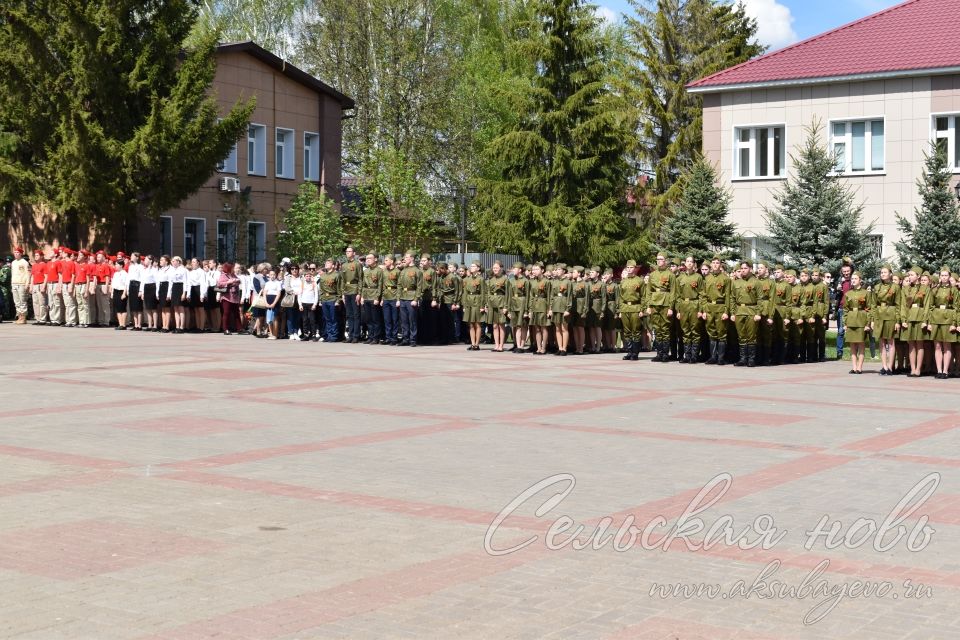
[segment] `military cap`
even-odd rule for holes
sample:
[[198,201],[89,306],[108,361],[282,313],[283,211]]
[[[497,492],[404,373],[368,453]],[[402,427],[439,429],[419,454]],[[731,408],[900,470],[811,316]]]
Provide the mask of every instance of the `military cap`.
[[761,260],[756,263],[756,266],[763,266],[769,268],[769,265],[765,260]]
[[796,277],[797,274],[795,270],[791,269],[790,269],[785,272],[785,275],[790,276]]
[[573,267],[573,271],[575,271],[580,274],[584,273],[585,269],[583,266],[577,265]]
[[512,265],[514,269],[524,269],[525,265],[521,262],[516,262]]
[[750,260],[744,259],[745,260],[741,260],[740,263],[741,266],[745,264],[749,267],[752,268],[753,265],[752,264]]
[[951,270],[950,270],[949,266],[941,266],[939,270],[939,273],[941,273],[945,271],[949,273],[950,273]]
[[927,271],[923,271],[921,275],[922,276],[930,277],[932,275]]
[[804,267],[802,268],[801,268],[799,273],[802,275],[805,274],[809,275],[810,274],[810,270],[808,267]]
[[862,274],[858,271],[854,271],[852,274],[852,276],[854,275],[858,277],[862,278]]
[[558,270],[566,271],[567,269],[567,265],[563,263],[558,263],[554,268]]
[[473,266],[482,267],[482,263],[478,260],[474,260],[471,262],[471,266]]
[[821,269],[818,267],[814,267],[811,272],[812,275],[821,275]]
[[951,274],[951,278],[955,280],[960,280],[960,274],[959,276],[956,272],[952,272]]
[[637,267],[637,264],[635,260],[628,260],[625,266],[633,268]]
[[923,275],[923,271],[920,267],[916,266],[915,266],[910,269],[910,271],[917,275]]
[[427,253],[423,253],[421,256],[421,259],[431,260],[432,258],[431,254]]
[[677,257],[673,257],[671,260],[671,264],[677,266],[681,265],[681,259]]
[[656,254],[656,258],[660,259],[662,256],[665,260],[667,257],[666,253],[661,251]]
[[[609,268],[604,269],[603,274],[604,275],[613,275],[613,269],[608,267]],[[634,262],[634,267],[635,265],[635,261],[628,261],[628,266],[630,262]]]
[[600,273],[601,273],[601,268],[598,266],[594,265],[589,268],[589,271]]
[[783,271],[784,269],[784,265],[778,263],[774,266],[774,270],[779,270]]
[[448,268],[451,269],[456,270],[458,267],[457,263],[453,262],[448,262],[450,263],[447,263]]
[[711,259],[711,263],[713,261],[718,261],[723,262],[724,260],[722,256],[718,254],[714,254]]

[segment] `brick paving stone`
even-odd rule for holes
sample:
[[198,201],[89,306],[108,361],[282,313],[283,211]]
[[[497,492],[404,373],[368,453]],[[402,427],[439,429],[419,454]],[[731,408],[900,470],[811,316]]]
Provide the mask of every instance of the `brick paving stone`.
[[[162,335],[61,329],[0,325],[0,351],[11,356],[0,383],[0,580],[4,604],[0,638],[54,639],[215,638],[270,640],[417,638],[760,640],[768,638],[897,640],[960,637],[960,429],[959,383],[847,375],[845,363],[751,369],[622,362],[617,356],[552,357],[468,352],[459,347],[414,349],[260,341],[215,335]],[[926,516],[934,530],[927,548],[878,552],[870,546],[804,549],[805,534],[825,514],[848,529],[860,518],[881,522],[918,479],[939,473],[936,493],[903,524],[910,530]],[[724,472],[732,477],[731,489],[702,515],[705,529],[728,517],[738,531],[765,513],[786,536],[770,549],[742,549],[724,542],[699,551],[662,539],[706,482]],[[817,579],[833,590],[890,582],[890,596],[846,597],[816,625],[803,623],[817,597],[657,596],[653,585],[752,585],[765,569],[785,588],[800,586],[822,559],[830,562]],[[529,486],[560,473],[575,477],[574,491],[544,512],[535,512],[565,485],[549,485],[518,508],[493,538],[500,549],[532,539],[531,545],[497,558],[484,552],[484,536],[499,511]],[[562,515],[581,526],[582,550],[545,548],[549,528]],[[616,550],[611,537],[632,520],[638,527],[660,523],[651,539],[663,548],[646,550],[624,530]],[[906,580],[931,588],[924,598],[907,597]]]

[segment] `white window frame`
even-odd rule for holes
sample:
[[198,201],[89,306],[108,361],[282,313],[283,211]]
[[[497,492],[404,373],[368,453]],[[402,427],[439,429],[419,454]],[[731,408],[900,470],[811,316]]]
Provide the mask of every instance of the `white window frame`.
[[[948,166],[952,174],[960,174],[960,163],[955,162],[957,150],[957,146],[960,142],[957,138],[960,133],[960,112],[937,112],[931,113],[930,122],[930,141],[935,144],[938,139],[942,138],[947,140],[947,158]],[[937,130],[937,126],[936,119],[943,117],[948,118],[948,131],[941,135]]]
[[868,238],[873,245],[876,259],[883,260],[884,238],[883,234],[875,233],[869,235]]
[[[266,125],[251,122],[248,126],[247,139],[247,175],[266,176],[266,151],[267,147],[266,140]],[[257,129],[252,138],[250,134],[251,128]],[[253,151],[251,154],[251,143],[253,143]]]
[[[161,222],[159,225],[160,239],[159,255],[174,255],[173,250],[173,216],[162,215],[158,217]],[[166,235],[164,232],[163,220],[169,221],[169,224]],[[168,250],[164,252],[164,246],[165,244]]]
[[[266,260],[266,223],[259,221],[247,221],[247,245],[246,256],[249,264],[257,264]],[[262,229],[263,245],[256,248],[256,254],[251,260],[250,247],[250,238],[257,238],[257,234],[252,231],[251,227],[258,227]]]
[[[784,180],[787,176],[787,128],[784,122],[735,125],[732,129],[733,148],[732,181],[771,180]],[[757,132],[762,129],[768,129],[767,150],[767,157],[780,166],[780,175],[756,175],[757,153]],[[741,177],[740,164],[740,152],[744,149],[749,149],[749,158],[750,170],[748,175]],[[775,152],[775,129],[781,129],[781,153],[779,158]],[[743,129],[751,131],[749,141],[743,143],[740,139],[740,133]],[[774,165],[768,162],[771,171]],[[781,159],[783,165],[779,165]]]
[[[222,219],[218,218],[216,221],[217,229],[217,235],[216,258],[218,262],[235,262],[237,255],[237,241],[239,237],[239,228],[236,220]],[[222,259],[220,253],[220,227],[221,223],[226,224],[233,224],[233,243],[234,253],[233,257],[225,255]]]
[[[881,175],[886,175],[887,139],[887,128],[884,116],[841,118],[828,121],[829,153],[833,156],[836,144],[843,144],[845,165],[842,171],[833,170],[832,175],[850,176]],[[864,123],[865,127],[864,149],[864,170],[855,172],[852,168],[852,149],[853,135],[852,131],[854,123]],[[884,167],[880,169],[873,169],[872,146],[872,124],[875,120],[883,123],[883,145]],[[834,125],[845,124],[845,133],[841,137],[834,134]]]
[[[319,182],[320,178],[320,137],[318,133],[305,131],[303,135],[303,173],[305,181]],[[312,141],[308,144],[308,138]],[[308,159],[308,150],[310,156]]]
[[[184,216],[183,241],[183,256],[185,261],[195,257],[201,260],[205,259],[206,243],[206,218],[200,217]],[[197,255],[189,256],[186,250],[188,248],[187,239],[187,222],[192,220],[201,222],[202,236],[197,245],[199,250]]]
[[[295,130],[283,127],[276,127],[274,139],[275,143],[275,177],[283,179],[295,179]],[[285,141],[280,142],[279,137],[282,132]],[[281,164],[283,171],[280,171]],[[277,161],[282,159],[282,163]]]

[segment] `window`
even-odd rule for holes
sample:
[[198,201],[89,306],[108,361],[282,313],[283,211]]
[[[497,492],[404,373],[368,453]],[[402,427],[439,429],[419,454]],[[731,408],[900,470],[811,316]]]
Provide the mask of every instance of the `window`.
[[236,259],[237,223],[233,221],[217,220],[217,262],[234,262]]
[[248,222],[247,229],[247,264],[252,265],[262,262],[266,259],[266,224],[262,222]]
[[227,156],[217,164],[217,171],[223,173],[230,173],[237,174],[237,158],[238,148],[236,144],[235,144]]
[[777,258],[776,248],[762,238],[754,236],[746,236],[741,238],[741,254],[745,259],[756,260]]
[[883,236],[880,234],[873,234],[867,237],[871,243],[873,247],[874,253],[874,257],[879,260],[883,260]]
[[960,129],[960,115],[938,115],[933,118],[934,131],[933,132],[933,138],[938,148],[946,152],[948,160],[948,165],[955,171],[960,171],[960,143],[958,145],[957,134]]
[[772,126],[735,128],[735,178],[739,179],[760,178],[777,178],[783,176],[785,172],[786,149],[785,140],[785,129],[783,125]]
[[304,157],[303,161],[304,173],[304,180],[309,181],[320,181],[319,161],[320,157],[319,140],[319,135],[314,133],[304,133]]
[[266,127],[262,125],[250,124],[248,128],[247,149],[247,173],[250,175],[255,175],[266,176]]
[[275,145],[276,156],[275,161],[276,177],[292,179],[294,176],[294,131],[289,129],[276,128],[276,147]]
[[159,222],[160,240],[159,255],[172,255],[172,217],[168,216],[159,216]]
[[835,169],[836,173],[851,174],[883,171],[885,167],[885,142],[884,122],[881,118],[876,120],[833,122],[831,127],[832,147],[835,160]]
[[194,258],[205,259],[205,220],[201,218],[185,218],[184,225],[184,250],[183,259],[188,260]]

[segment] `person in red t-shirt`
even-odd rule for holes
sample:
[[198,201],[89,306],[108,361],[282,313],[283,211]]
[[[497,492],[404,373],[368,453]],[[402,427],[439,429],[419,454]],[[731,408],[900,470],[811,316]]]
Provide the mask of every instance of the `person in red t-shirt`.
[[70,327],[75,327],[79,325],[78,318],[77,305],[75,295],[76,264],[75,261],[76,252],[68,248],[62,248],[64,256],[60,264],[60,273],[62,289],[62,296],[64,311],[64,318],[65,326]]
[[60,274],[61,265],[60,260],[56,257],[59,253],[55,253],[53,258],[45,263],[47,300],[50,324],[56,326],[63,325],[63,303],[61,295]]
[[90,322],[88,313],[89,309],[87,294],[87,284],[88,280],[87,273],[87,252],[84,250],[79,250],[76,255],[74,277],[74,298],[77,311],[78,326],[82,328],[88,327]]
[[99,251],[96,255],[96,263],[94,273],[96,280],[96,295],[97,317],[99,326],[106,327],[110,326],[111,316],[111,299],[110,282],[113,272],[113,267],[107,262],[105,252]]
[[49,324],[49,311],[47,303],[47,293],[46,289],[47,273],[44,253],[40,250],[34,251],[34,258],[31,268],[31,285],[30,289],[32,297],[32,301],[35,324]]

